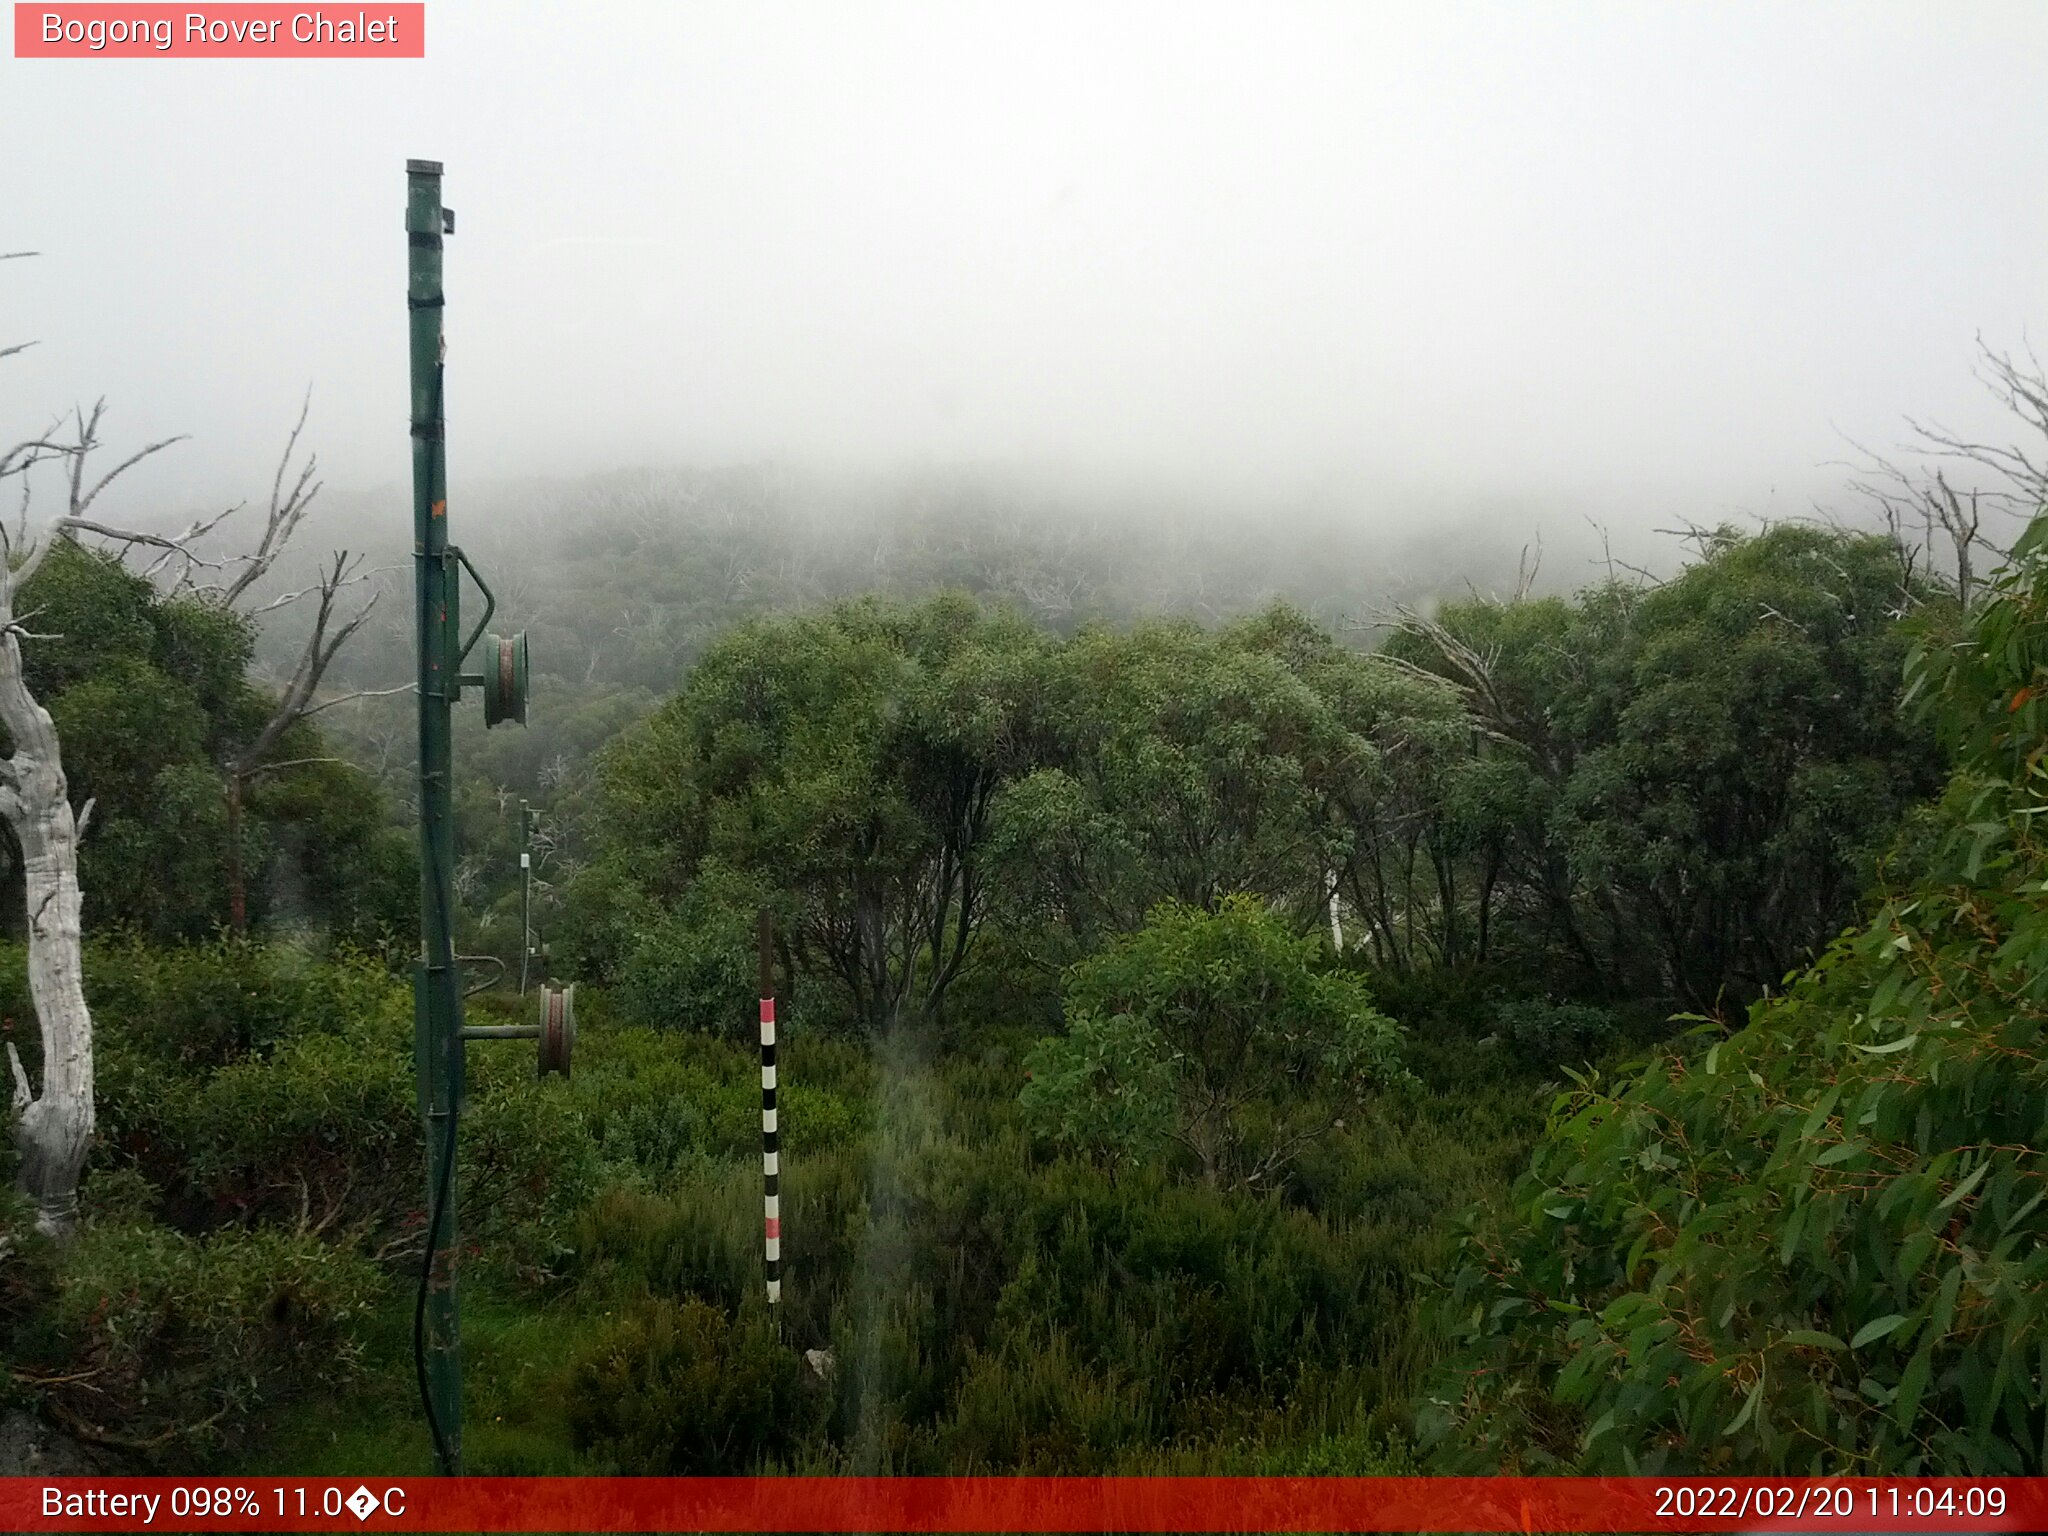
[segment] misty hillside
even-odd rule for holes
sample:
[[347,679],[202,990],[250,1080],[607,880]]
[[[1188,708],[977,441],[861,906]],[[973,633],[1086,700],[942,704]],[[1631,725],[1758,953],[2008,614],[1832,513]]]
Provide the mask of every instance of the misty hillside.
[[[649,1528],[696,1528],[688,1497],[823,1498],[816,1525],[895,1524],[824,1478],[879,1477],[946,1499],[981,1477],[1055,1476],[1083,1510],[1103,1478],[1220,1477],[1182,1524],[1258,1528],[1268,1493],[1375,1501],[1390,1477],[1430,1479],[1420,1524],[1613,1525],[1617,1479],[1688,1478],[1826,1493],[1970,1478],[1954,1528],[2021,1524],[2048,1446],[2048,386],[2036,348],[2048,225],[2048,8],[2025,0],[1733,6],[1358,3],[698,5],[439,0],[285,53],[240,21],[28,12],[0,74],[0,1044],[0,1526],[60,1478],[180,1477],[168,1522],[329,1526],[388,1486],[434,1529],[472,1489],[535,1524],[592,1478],[633,1477]],[[1580,1518],[1455,1505],[1438,1478],[1533,1476]]]
[[[1005,477],[962,474],[901,483],[828,482],[758,466],[717,472],[630,472],[559,482],[484,484],[454,500],[465,547],[489,573],[501,607],[493,626],[528,630],[537,673],[568,682],[658,690],[670,685],[719,630],[742,618],[817,606],[864,591],[911,595],[952,588],[1059,630],[1171,613],[1214,624],[1283,600],[1362,640],[1399,605],[1425,606],[1468,595],[1508,593],[1532,570],[1535,591],[1568,590],[1599,575],[1605,554],[1599,531],[1583,521],[1551,533],[1513,507],[1432,517],[1404,507],[1378,518],[1349,502],[1319,509],[1280,504],[1269,510],[1146,498],[1117,503],[1030,489]],[[303,544],[361,549],[381,572],[382,612],[343,659],[335,680],[373,688],[403,680],[411,671],[409,530],[401,499],[330,493],[307,519]],[[281,627],[266,654],[282,657],[294,636]],[[1666,538],[1663,565],[1681,552]]]

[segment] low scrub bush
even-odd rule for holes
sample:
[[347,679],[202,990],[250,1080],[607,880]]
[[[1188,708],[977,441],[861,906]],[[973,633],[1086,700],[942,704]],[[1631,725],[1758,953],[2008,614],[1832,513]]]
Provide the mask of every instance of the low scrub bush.
[[1538,1070],[1577,1067],[1600,1056],[1623,1037],[1623,1024],[1611,1010],[1588,1004],[1537,999],[1522,999],[1497,1005],[1492,1014],[1498,1039],[1519,1065]]
[[768,1318],[750,1312],[737,1317],[699,1300],[652,1299],[636,1306],[607,1329],[570,1371],[566,1389],[568,1419],[576,1447],[624,1473],[677,1475],[742,1474],[759,1470],[767,1458],[794,1448],[813,1417],[801,1381],[802,1365],[795,1351],[779,1341]]
[[[354,1033],[378,1023],[399,1024],[410,1014],[410,995],[379,962],[350,951],[319,959],[291,946],[224,937],[205,943],[175,946],[151,945],[129,937],[88,943],[84,957],[85,989],[99,1029],[102,1055],[141,1057],[152,1065],[198,1074],[305,1034]],[[20,946],[0,946],[0,1012],[13,1019],[33,1021]],[[34,1035],[32,1025],[15,1033]]]
[[[643,1182],[659,1189],[698,1158],[758,1158],[761,1108],[757,1048],[688,1031],[657,1030],[628,1023],[609,1026],[601,1022],[592,1029],[571,1092],[611,1182]],[[870,1076],[863,1054],[841,1042],[806,1035],[785,1049],[778,1105],[782,1148],[801,1157],[856,1139],[870,1122],[865,1097]]]
[[378,1298],[383,1282],[368,1263],[306,1235],[276,1230],[227,1230],[196,1240],[152,1223],[92,1223],[57,1257],[54,1283],[38,1337],[49,1406],[59,1421],[113,1443],[190,1455],[244,1438],[263,1414],[310,1389],[331,1390],[352,1375],[361,1361],[356,1332]]
[[985,1471],[1100,1475],[1113,1470],[1120,1452],[1156,1438],[1143,1385],[1117,1366],[1080,1359],[1065,1334],[1056,1330],[1043,1339],[999,1352],[976,1355],[963,1377],[943,1437],[945,1466],[964,1474]]
[[1294,1160],[1378,1090],[1411,1088],[1415,1081],[1400,1062],[1400,1027],[1377,1011],[1362,977],[1323,965],[1319,940],[1297,936],[1256,897],[1226,896],[1213,911],[1167,902],[1154,909],[1143,928],[1070,968],[1065,977],[1067,1033],[1046,1038],[1033,1051],[1020,1101],[1032,1127],[1053,1144],[1085,1153],[1112,1167],[1134,1167],[1170,1158],[1189,1164],[1211,1187],[1273,1188]]

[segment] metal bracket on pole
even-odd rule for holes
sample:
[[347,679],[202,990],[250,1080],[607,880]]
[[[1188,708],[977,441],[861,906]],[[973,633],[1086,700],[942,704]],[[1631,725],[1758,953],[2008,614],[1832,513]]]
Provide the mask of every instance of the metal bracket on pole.
[[[459,668],[483,634],[496,606],[495,595],[480,573],[459,546],[450,545],[447,551],[449,558],[469,574],[486,601],[484,613],[466,639],[461,642],[455,654],[454,665]],[[472,680],[458,675],[458,684]]]

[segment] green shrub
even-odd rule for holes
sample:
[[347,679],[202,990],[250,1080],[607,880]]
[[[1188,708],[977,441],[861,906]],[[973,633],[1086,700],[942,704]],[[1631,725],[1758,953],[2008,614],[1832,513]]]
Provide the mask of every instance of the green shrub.
[[[89,943],[85,957],[86,992],[107,1051],[139,1056],[182,1072],[203,1072],[268,1049],[286,1039],[310,1034],[351,1033],[410,1016],[410,995],[380,964],[350,953],[319,959],[289,946],[225,937],[202,944],[153,946],[131,938]],[[32,1017],[24,989],[8,999],[10,1015]],[[12,984],[13,966],[3,976]]]
[[[694,1159],[705,1157],[759,1157],[761,1104],[757,1048],[686,1030],[656,1030],[628,1024],[593,1035],[572,1089],[594,1145],[614,1179],[642,1178],[658,1185]],[[849,1102],[849,1094],[865,1087],[865,1073],[850,1069],[843,1044],[808,1034],[784,1049],[779,1105],[782,1147],[800,1157],[858,1136],[869,1120],[865,1105]]]
[[1269,1476],[1330,1477],[1416,1476],[1424,1472],[1411,1445],[1393,1434],[1354,1430],[1267,1454],[1260,1463],[1260,1473]]
[[[179,949],[120,942],[89,949],[89,985],[95,1008],[100,1134],[95,1170],[133,1169],[161,1193],[154,1213],[187,1232],[276,1222],[403,1261],[424,1222],[424,1150],[414,1082],[410,990],[377,965],[351,956],[319,961],[276,945],[224,940]],[[537,1084],[526,1049],[484,1044],[471,1049],[461,1157],[464,1230],[472,1235],[513,1238],[520,1268],[537,1273],[556,1266],[572,1215],[596,1184],[595,1155],[576,1099],[558,1083]],[[480,998],[479,1018],[495,1010]]]
[[[45,1325],[50,1298],[54,1291],[57,1247],[35,1230],[33,1202],[6,1183],[0,1185],[0,1361],[18,1362],[30,1359],[39,1352],[33,1340]],[[16,1371],[0,1370],[0,1409],[12,1408],[27,1400],[29,1384]]]
[[[626,1300],[647,1295],[698,1299],[735,1310],[761,1294],[763,1281],[761,1185],[758,1158],[736,1163],[696,1159],[681,1167],[657,1195],[643,1187],[613,1186],[594,1196],[575,1220],[573,1243],[578,1274],[587,1296]],[[868,1231],[870,1159],[852,1147],[839,1147],[816,1156],[785,1160],[781,1182],[783,1294],[779,1310],[786,1337],[807,1347],[830,1345],[834,1314],[855,1274]],[[924,1254],[927,1267],[936,1265],[937,1256]]]
[[946,1042],[951,1049],[970,1052],[993,1036],[1016,1034],[1034,1039],[1060,1027],[1059,967],[1045,958],[1074,948],[1071,938],[1044,924],[1044,932],[991,922],[978,943],[971,959],[948,991],[944,1016]]
[[756,1038],[758,998],[755,923],[758,899],[754,889],[712,867],[693,883],[677,906],[659,912],[631,929],[615,988],[620,1012],[631,1021],[656,1028],[687,1028],[750,1044]]
[[617,1320],[571,1369],[566,1389],[568,1419],[576,1446],[623,1472],[672,1475],[748,1473],[759,1469],[766,1458],[792,1449],[809,1423],[797,1354],[778,1340],[768,1319],[751,1313],[738,1319],[695,1299],[680,1302],[648,1300]]
[[[587,1129],[582,1103],[557,1080],[539,1080],[525,1046],[473,1049],[469,1068],[470,1104],[462,1121],[460,1154],[462,1222],[466,1233],[494,1241],[524,1281],[549,1280],[566,1268],[576,1216],[602,1183],[603,1163]],[[414,1184],[408,1208],[424,1217],[423,1166],[414,1160],[404,1165]]]
[[418,1202],[422,1145],[410,1061],[396,1049],[329,1035],[287,1040],[265,1056],[248,1056],[223,1067],[198,1084],[168,1087],[146,1124],[159,1135],[149,1158],[206,1203],[208,1223],[282,1216],[303,1209],[316,1221],[349,1226],[392,1216],[395,1207]]
[[657,1182],[664,1181],[691,1159],[702,1154],[715,1141],[713,1123],[723,1105],[717,1101],[734,1098],[702,1071],[676,1062],[630,1076],[607,1076],[601,1086],[587,1091],[587,1123],[595,1146],[609,1165],[623,1172],[641,1174]]
[[275,1230],[224,1231],[199,1241],[147,1224],[93,1224],[62,1252],[46,1324],[63,1351],[49,1389],[60,1414],[126,1440],[190,1451],[239,1439],[278,1405],[310,1390],[328,1391],[348,1380],[361,1362],[356,1332],[377,1299],[383,1282],[367,1263],[305,1235]]
[[1144,1388],[1120,1365],[1080,1360],[1065,1333],[1055,1330],[1048,1337],[1000,1353],[976,1354],[961,1383],[942,1439],[946,1466],[963,1474],[989,1471],[1101,1475],[1113,1469],[1119,1454],[1156,1438]]
[[1520,1064],[1540,1071],[1580,1065],[1601,1055],[1620,1038],[1623,1026],[1612,1011],[1593,1005],[1531,998],[1498,1004],[1492,1012],[1498,1038]]
[[1066,980],[1068,1033],[1045,1040],[1032,1054],[1021,1103],[1034,1126],[1050,1140],[1117,1163],[1140,1163],[1170,1146],[1186,1154],[1209,1185],[1271,1187],[1304,1149],[1328,1133],[1375,1088],[1412,1083],[1399,1058],[1399,1027],[1375,1010],[1363,979],[1353,972],[1323,967],[1319,940],[1295,935],[1254,896],[1230,896],[1213,911],[1169,902],[1155,908],[1143,929],[1069,969]]
[[575,1245],[579,1268],[590,1293],[628,1298],[647,1295],[703,1300],[736,1309],[761,1285],[761,1205],[758,1167],[749,1178],[744,1169],[698,1164],[674,1181],[671,1194],[659,1195],[634,1187],[613,1187],[600,1192],[577,1217]]

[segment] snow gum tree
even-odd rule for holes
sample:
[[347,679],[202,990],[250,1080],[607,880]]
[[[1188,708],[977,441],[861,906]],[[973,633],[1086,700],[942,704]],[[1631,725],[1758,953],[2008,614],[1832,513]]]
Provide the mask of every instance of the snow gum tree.
[[26,891],[28,979],[42,1041],[41,1090],[33,1088],[14,1041],[6,1045],[12,1081],[12,1132],[20,1157],[18,1183],[36,1203],[38,1225],[45,1231],[63,1232],[75,1214],[77,1184],[93,1131],[92,1021],[83,992],[81,965],[81,896],[77,873],[77,842],[91,805],[75,814],[69,798],[57,734],[49,714],[24,684],[15,594],[36,561],[33,554],[16,565],[11,540],[4,568],[0,568],[0,716],[13,750],[0,765],[0,810],[19,844]]
[[57,729],[25,679],[21,646],[33,614],[17,613],[17,597],[51,550],[53,540],[92,526],[85,516],[98,494],[120,474],[167,443],[150,444],[88,487],[83,475],[102,410],[79,416],[75,438],[60,442],[49,435],[20,442],[0,455],[0,481],[22,476],[44,460],[63,460],[69,473],[69,509],[40,540],[29,535],[26,512],[12,530],[0,524],[0,719],[10,751],[0,761],[0,810],[19,847],[25,896],[28,981],[40,1037],[40,1088],[33,1084],[14,1040],[5,1043],[12,1085],[10,1129],[20,1158],[16,1182],[35,1202],[38,1228],[55,1235],[67,1232],[75,1219],[79,1178],[92,1137],[94,1121],[93,1028],[83,989],[78,841],[91,817],[91,801],[75,811],[70,801]]
[[[261,729],[225,763],[232,824],[238,820],[241,788],[257,774],[294,765],[275,756],[287,731],[323,707],[312,700],[328,664],[368,614],[367,605],[348,618],[337,613],[338,592],[363,578],[360,561],[338,553],[313,585],[247,610],[252,588],[270,573],[317,491],[310,459],[292,481],[289,471],[305,416],[303,407],[273,484],[264,534],[253,551],[217,560],[202,554],[205,540],[237,507],[199,519],[170,536],[109,525],[94,514],[95,502],[120,476],[179,439],[153,441],[93,478],[105,407],[102,401],[0,451],[0,487],[20,490],[15,520],[0,523],[0,794],[0,811],[18,846],[24,897],[28,980],[40,1049],[34,1079],[16,1041],[7,1039],[11,1136],[19,1156],[16,1183],[34,1201],[39,1229],[60,1236],[75,1224],[78,1185],[94,1130],[93,1022],[83,990],[79,845],[92,816],[92,800],[73,808],[57,727],[24,666],[23,642],[36,640],[33,611],[20,608],[22,595],[59,542],[96,540],[122,562],[139,556],[140,574],[173,597],[187,597],[251,619],[311,597],[318,607],[297,667]],[[62,510],[39,530],[31,530],[29,487],[46,465],[64,484]],[[232,912],[237,929],[244,925],[239,857],[231,858]],[[33,344],[0,345],[0,361]]]

